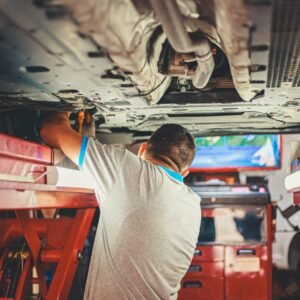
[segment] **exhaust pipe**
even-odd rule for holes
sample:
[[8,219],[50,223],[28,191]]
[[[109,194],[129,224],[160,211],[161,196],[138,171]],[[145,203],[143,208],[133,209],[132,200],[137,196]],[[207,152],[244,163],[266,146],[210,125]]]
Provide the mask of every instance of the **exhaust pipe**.
[[196,52],[195,50],[196,60],[198,65],[194,75],[193,78],[193,83],[194,87],[200,89],[204,88],[207,84],[213,72],[215,65],[214,60],[209,41],[205,38],[204,38],[202,42],[201,46]]
[[177,52],[184,53],[193,52],[199,49],[199,41],[193,41],[186,30],[184,26],[184,19],[177,5],[176,0],[149,0],[153,9],[158,20],[161,24],[166,34],[171,45]]
[[205,38],[194,40],[192,40],[184,25],[184,19],[177,5],[176,0],[149,0],[158,20],[161,24],[168,38],[170,44],[177,52],[184,53],[195,52],[196,58],[198,65],[193,80],[193,84],[195,87],[200,89],[206,86],[214,69],[214,60],[211,51],[209,41]]

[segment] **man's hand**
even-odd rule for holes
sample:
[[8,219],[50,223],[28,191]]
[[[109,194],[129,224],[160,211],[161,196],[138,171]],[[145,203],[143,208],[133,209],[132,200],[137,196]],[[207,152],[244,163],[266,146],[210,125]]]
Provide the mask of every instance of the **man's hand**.
[[66,112],[52,112],[45,115],[41,127],[40,134],[44,142],[49,145],[53,147],[61,149],[67,157],[68,157],[74,162],[78,165],[78,159],[81,147],[82,140],[82,136],[77,132],[72,129],[69,122],[69,117],[70,113]]

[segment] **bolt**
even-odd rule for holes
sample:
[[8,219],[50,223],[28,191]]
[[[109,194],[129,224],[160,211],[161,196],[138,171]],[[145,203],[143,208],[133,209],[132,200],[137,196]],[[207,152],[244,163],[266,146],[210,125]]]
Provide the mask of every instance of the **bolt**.
[[79,262],[82,261],[83,257],[81,251],[78,251],[77,258]]

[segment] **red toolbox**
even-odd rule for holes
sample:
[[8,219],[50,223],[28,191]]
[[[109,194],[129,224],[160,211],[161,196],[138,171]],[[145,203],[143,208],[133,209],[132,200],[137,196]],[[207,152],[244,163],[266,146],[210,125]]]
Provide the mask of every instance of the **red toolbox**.
[[202,219],[199,237],[192,262],[188,271],[182,281],[178,299],[183,300],[265,300],[272,300],[272,242],[273,238],[272,209],[267,191],[264,187],[236,186],[212,186],[202,187],[191,187],[202,197]]

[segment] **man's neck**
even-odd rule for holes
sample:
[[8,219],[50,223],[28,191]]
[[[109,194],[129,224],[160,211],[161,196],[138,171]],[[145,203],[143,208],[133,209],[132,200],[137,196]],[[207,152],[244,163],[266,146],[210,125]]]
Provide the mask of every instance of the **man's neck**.
[[155,165],[162,166],[163,166],[175,172],[180,174],[180,170],[178,168],[175,163],[174,163],[168,158],[166,158],[166,162],[164,159],[164,161],[157,159],[151,158],[147,158],[146,161],[148,161]]

